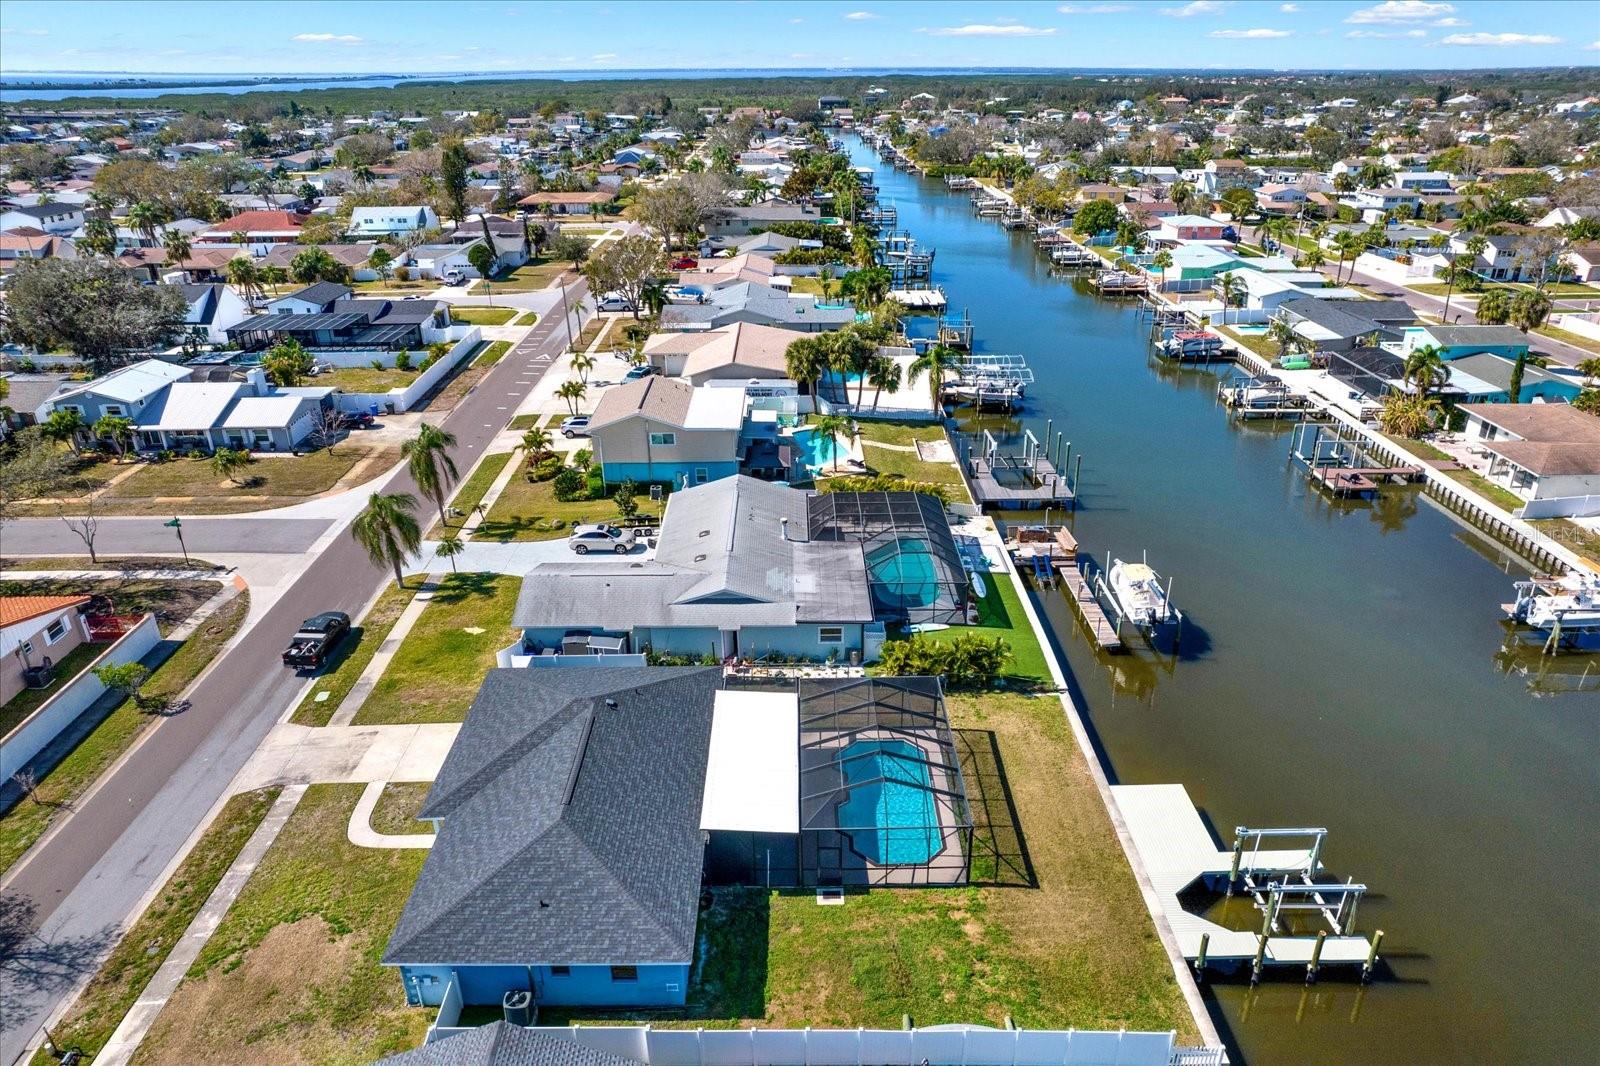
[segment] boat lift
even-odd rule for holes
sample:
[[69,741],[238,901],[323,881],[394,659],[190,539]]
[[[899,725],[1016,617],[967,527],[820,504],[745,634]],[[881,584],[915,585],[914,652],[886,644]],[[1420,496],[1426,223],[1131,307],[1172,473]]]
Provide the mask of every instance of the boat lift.
[[1021,404],[1027,387],[1033,383],[1035,377],[1023,356],[980,353],[967,356],[956,368],[957,378],[945,384],[942,391],[955,401],[971,402],[978,411],[987,406],[1013,409]]

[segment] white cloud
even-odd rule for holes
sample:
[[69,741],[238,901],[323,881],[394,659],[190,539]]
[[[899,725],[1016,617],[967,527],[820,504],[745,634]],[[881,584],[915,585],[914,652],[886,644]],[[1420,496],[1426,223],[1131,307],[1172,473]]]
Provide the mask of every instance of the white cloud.
[[847,13],[843,17],[847,20],[858,21],[875,20],[882,17],[875,13],[867,11],[855,11]]
[[618,54],[614,53],[598,53],[591,56],[592,61],[609,61],[618,59]]
[[1194,0],[1180,8],[1160,8],[1161,13],[1171,17],[1182,18],[1219,13],[1225,5],[1217,0]]
[[1282,3],[1279,8],[1280,12],[1287,13],[1299,13],[1301,9],[1298,3]]
[[947,37],[1037,37],[1054,36],[1058,31],[1054,28],[1044,28],[1015,24],[968,24],[961,26],[937,28],[924,31],[931,35]]
[[1421,38],[1426,36],[1426,31],[1419,29],[1413,30],[1393,31],[1353,30],[1346,33],[1346,37],[1356,39],[1388,39]]
[[1493,46],[1498,47],[1536,45],[1553,45],[1562,43],[1562,39],[1551,35],[1510,33],[1479,33],[1455,34],[1444,37],[1439,42],[1444,45],[1469,46]]
[[803,23],[805,19],[796,17],[788,20],[789,24],[794,25],[799,25]]
[[1431,24],[1438,27],[1463,27],[1471,24],[1463,19],[1451,17],[1437,19]]
[[1086,5],[1064,4],[1057,7],[1057,11],[1062,14],[1073,15],[1090,15],[1119,13],[1131,10],[1131,5],[1113,3],[1109,4],[1092,4]]
[[291,40],[304,43],[331,43],[352,44],[361,43],[364,39],[358,36],[348,34],[316,33],[302,33],[294,36]]
[[1584,50],[1595,51],[1600,51],[1600,40],[1597,40],[1593,43],[1584,47]]
[[0,27],[0,35],[13,36],[40,37],[48,36],[48,31],[41,29],[29,29],[9,27]]
[[1292,36],[1292,31],[1266,28],[1254,28],[1250,29],[1222,29],[1210,31],[1207,36],[1212,38],[1223,39],[1276,39]]
[[1379,24],[1412,22],[1428,20],[1450,15],[1456,10],[1451,3],[1422,0],[1385,0],[1374,7],[1356,10],[1343,21],[1353,24]]

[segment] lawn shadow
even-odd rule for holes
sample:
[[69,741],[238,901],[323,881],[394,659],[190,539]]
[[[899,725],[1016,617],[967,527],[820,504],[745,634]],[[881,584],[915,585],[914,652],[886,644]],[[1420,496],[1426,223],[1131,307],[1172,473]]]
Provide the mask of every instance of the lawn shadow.
[[992,730],[953,729],[974,826],[969,876],[974,883],[1008,887],[1037,887],[1038,883],[998,745],[997,736]]
[[431,602],[438,604],[456,604],[472,598],[490,599],[495,595],[497,575],[492,573],[474,572],[458,572],[448,576],[432,594]]

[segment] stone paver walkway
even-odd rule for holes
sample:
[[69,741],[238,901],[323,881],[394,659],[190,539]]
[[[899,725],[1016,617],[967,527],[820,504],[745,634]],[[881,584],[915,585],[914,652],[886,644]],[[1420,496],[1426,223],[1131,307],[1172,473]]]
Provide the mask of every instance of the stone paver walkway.
[[287,821],[306,790],[303,784],[285,788],[223,876],[173,949],[95,1059],[100,1066],[123,1066],[128,1062],[208,940],[215,931]]
[[351,843],[361,847],[385,849],[420,848],[431,848],[435,840],[435,835],[430,833],[406,834],[382,834],[371,828],[370,819],[387,782],[376,781],[368,784],[353,811],[347,829],[347,837]]

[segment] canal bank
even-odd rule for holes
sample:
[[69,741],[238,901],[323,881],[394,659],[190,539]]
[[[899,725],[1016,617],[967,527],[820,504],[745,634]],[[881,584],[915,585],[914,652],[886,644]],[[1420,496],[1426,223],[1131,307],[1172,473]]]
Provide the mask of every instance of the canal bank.
[[847,144],[858,165],[875,167],[882,202],[896,205],[900,225],[938,253],[936,275],[954,310],[970,309],[979,351],[1025,354],[1037,378],[1019,422],[986,417],[986,425],[1041,432],[1050,418],[1084,456],[1082,504],[1070,523],[1085,551],[1136,557],[1146,549],[1189,620],[1180,654],[1097,655],[1059,592],[1037,596],[1113,784],[1182,783],[1228,842],[1234,825],[1327,825],[1329,868],[1372,885],[1360,926],[1385,929],[1390,976],[1365,989],[1332,974],[1307,992],[1298,975],[1249,987],[1212,981],[1204,987],[1213,1016],[1245,1062],[1577,1061],[1600,1034],[1591,1012],[1600,935],[1585,888],[1600,872],[1588,841],[1599,810],[1600,696],[1570,693],[1600,662],[1572,655],[1553,661],[1509,649],[1496,611],[1523,570],[1516,559],[1412,488],[1384,492],[1375,502],[1334,503],[1319,496],[1288,463],[1288,426],[1231,423],[1215,401],[1216,370],[1176,366],[1151,356],[1136,314],[1050,273],[1027,236],[974,217],[966,195],[886,166],[853,137]]

